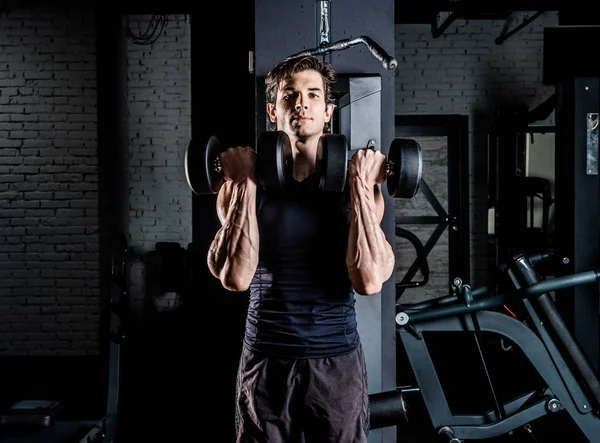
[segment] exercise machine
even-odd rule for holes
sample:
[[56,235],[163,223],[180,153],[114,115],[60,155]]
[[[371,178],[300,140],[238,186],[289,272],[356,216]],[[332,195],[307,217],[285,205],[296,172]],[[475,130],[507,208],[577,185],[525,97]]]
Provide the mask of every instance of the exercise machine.
[[[569,331],[555,306],[551,292],[583,285],[596,285],[600,278],[598,271],[592,270],[541,280],[535,266],[546,262],[563,263],[553,252],[529,256],[520,252],[511,255],[498,267],[498,277],[513,287],[494,295],[495,283],[473,288],[457,279],[453,280],[453,294],[413,304],[397,304],[396,318],[398,339],[404,348],[416,382],[410,390],[419,392],[432,426],[438,436],[454,443],[465,441],[490,439],[510,434],[521,429],[533,433],[533,421],[551,416],[551,420],[565,419],[572,424],[561,437],[573,441],[600,441],[600,419],[597,414],[600,403],[600,383],[590,364]],[[454,369],[444,377],[433,357],[431,339],[440,332],[453,340],[459,334],[470,336],[476,344],[480,365],[466,364],[457,357],[450,362]],[[372,424],[376,427],[396,425],[400,428],[410,419],[410,405],[406,400],[407,388],[399,388],[395,391],[372,395]],[[494,372],[489,364],[493,343],[489,336],[498,337],[499,349],[519,351],[529,365],[502,366],[502,371],[509,374],[513,382],[530,383],[533,387],[513,396],[506,389],[500,390],[494,383]],[[446,393],[454,388],[466,395],[470,392],[489,393],[491,406],[478,414],[455,413]],[[461,373],[473,382],[477,379],[475,375],[480,368],[483,372],[484,389],[474,384],[457,386],[453,383]]]

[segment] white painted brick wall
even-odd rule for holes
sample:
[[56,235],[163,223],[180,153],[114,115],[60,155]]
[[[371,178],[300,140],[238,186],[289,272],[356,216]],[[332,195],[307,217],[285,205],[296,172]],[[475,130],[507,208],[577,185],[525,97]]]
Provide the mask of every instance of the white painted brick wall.
[[[130,277],[132,306],[135,311],[142,310],[147,291],[145,282],[146,270],[144,263],[158,241],[177,242],[186,249],[192,238],[191,223],[192,197],[184,173],[184,150],[191,137],[190,38],[190,24],[186,15],[170,15],[161,34],[152,45],[140,45],[128,41],[128,76],[130,191],[130,241],[133,254]],[[151,15],[128,16],[125,22],[135,35],[144,35],[150,23]],[[175,300],[153,299],[158,308]]]
[[[395,54],[399,64],[395,81],[396,114],[402,115],[419,114],[460,114],[469,116],[470,146],[470,201],[471,247],[471,284],[483,283],[487,278],[487,185],[485,181],[487,168],[485,125],[490,122],[499,105],[520,104],[533,108],[545,100],[554,93],[554,87],[542,84],[543,70],[543,27],[558,25],[557,12],[547,12],[532,23],[509,38],[501,45],[495,44],[495,38],[501,35],[505,20],[457,20],[449,26],[441,37],[433,38],[430,25],[396,25]],[[535,12],[515,12],[508,29],[512,29],[526,17]],[[553,114],[548,120],[537,124],[554,125]],[[398,201],[397,206],[399,211],[403,202]]]
[[92,14],[55,11],[14,10],[1,17],[0,33],[0,354],[27,355],[62,354],[95,354],[97,350],[99,313],[97,177],[96,58],[94,18]]

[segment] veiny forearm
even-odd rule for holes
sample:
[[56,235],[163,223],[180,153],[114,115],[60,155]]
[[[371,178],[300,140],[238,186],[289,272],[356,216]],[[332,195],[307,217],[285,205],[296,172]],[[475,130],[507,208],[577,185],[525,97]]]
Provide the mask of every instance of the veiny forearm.
[[355,177],[350,180],[351,204],[351,216],[348,247],[346,261],[352,283],[357,293],[364,295],[370,295],[379,292],[383,284],[393,273],[395,260],[394,253],[381,228],[377,214],[373,187],[367,184],[359,177]]
[[215,277],[219,278],[226,289],[233,291],[243,291],[248,288],[258,262],[258,245],[259,235],[256,214],[256,183],[249,181],[242,183],[234,184],[227,215],[222,226],[217,233],[209,249],[208,264],[211,271]]

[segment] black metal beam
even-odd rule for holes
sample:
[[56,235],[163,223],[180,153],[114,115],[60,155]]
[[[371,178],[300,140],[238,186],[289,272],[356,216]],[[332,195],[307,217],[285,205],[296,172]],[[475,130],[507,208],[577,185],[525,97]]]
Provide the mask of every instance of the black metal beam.
[[547,11],[539,11],[531,16],[527,17],[518,25],[509,31],[503,30],[502,34],[495,39],[496,44],[500,45],[509,38],[516,33],[527,26],[534,21],[539,17]]
[[417,2],[409,2],[397,0],[395,4],[395,24],[434,24],[437,16],[440,12],[455,12],[460,13],[467,19],[497,19],[506,18],[508,13],[517,12],[544,11],[554,11],[570,16],[585,17],[589,20],[593,20],[593,14],[586,13],[587,10],[582,0],[569,1],[565,0],[515,0],[482,2],[473,0],[454,1],[450,0],[428,0]]
[[453,12],[440,24],[438,24],[437,18],[432,25],[432,37],[436,38],[440,37],[449,26],[457,19],[462,17],[461,13],[457,12]]

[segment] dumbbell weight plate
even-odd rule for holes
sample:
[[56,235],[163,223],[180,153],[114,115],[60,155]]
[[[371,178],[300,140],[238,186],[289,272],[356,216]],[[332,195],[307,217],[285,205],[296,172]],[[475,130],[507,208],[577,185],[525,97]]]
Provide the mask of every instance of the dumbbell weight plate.
[[325,134],[320,137],[317,150],[316,167],[316,173],[320,175],[319,190],[326,192],[343,192],[346,183],[348,164],[348,151],[345,134]]
[[192,139],[187,146],[185,153],[185,173],[188,185],[195,194],[217,194],[224,181],[223,175],[216,166],[216,161],[221,151],[221,146],[219,141],[216,136],[211,136],[205,144],[198,144]]
[[258,176],[262,187],[266,190],[283,190],[290,181],[293,174],[293,167],[291,143],[288,135],[282,131],[267,131],[260,134],[257,147]]
[[422,152],[420,144],[411,139],[397,138],[391,144],[388,156],[388,160],[392,165],[390,169],[386,180],[389,194],[394,198],[402,198],[409,199],[415,196],[419,189],[422,176]]

